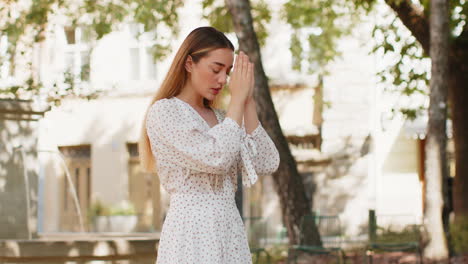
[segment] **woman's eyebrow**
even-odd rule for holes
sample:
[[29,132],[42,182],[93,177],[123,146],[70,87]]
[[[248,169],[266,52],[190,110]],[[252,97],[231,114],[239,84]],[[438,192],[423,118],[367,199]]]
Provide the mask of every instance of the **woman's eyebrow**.
[[[218,62],[213,62],[213,63],[223,67],[227,66],[226,65],[222,63]],[[232,65],[227,68],[232,68],[233,66]]]

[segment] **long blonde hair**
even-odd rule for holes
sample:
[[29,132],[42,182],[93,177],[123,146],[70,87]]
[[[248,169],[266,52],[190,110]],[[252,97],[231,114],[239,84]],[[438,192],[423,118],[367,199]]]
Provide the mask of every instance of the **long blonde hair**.
[[[149,139],[146,129],[146,121],[149,108],[158,100],[166,98],[170,98],[179,94],[184,86],[189,75],[184,66],[189,55],[195,64],[202,58],[208,55],[210,51],[221,48],[227,48],[234,51],[234,47],[230,40],[221,32],[212,27],[200,27],[193,30],[186,38],[181,45],[175,56],[173,61],[165,78],[157,92],[150,102],[145,114],[142,126],[138,147],[140,160],[143,170],[150,172],[154,172],[156,168],[156,162],[153,156]],[[205,100],[204,101],[205,106],[215,106],[216,102]]]

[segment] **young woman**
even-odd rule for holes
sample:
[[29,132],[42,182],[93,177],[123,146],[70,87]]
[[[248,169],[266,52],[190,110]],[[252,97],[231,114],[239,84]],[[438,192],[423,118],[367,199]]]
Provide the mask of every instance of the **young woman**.
[[233,65],[234,47],[224,34],[211,27],[201,27],[192,31],[183,42],[177,53],[165,79],[149,107],[144,121],[141,140],[139,146],[142,163],[145,169],[152,171],[156,169],[162,185],[170,195],[170,206],[162,228],[156,264],[182,264],[186,263],[207,264],[236,264],[251,263],[251,256],[242,220],[236,206],[234,197],[237,185],[237,171],[242,172],[242,183],[248,187],[255,183],[258,174],[271,174],[278,168],[279,157],[276,147],[258,120],[253,92],[254,81],[253,65],[242,51],[237,57],[229,84],[231,96],[230,103],[226,112],[214,108],[215,100],[226,84]]

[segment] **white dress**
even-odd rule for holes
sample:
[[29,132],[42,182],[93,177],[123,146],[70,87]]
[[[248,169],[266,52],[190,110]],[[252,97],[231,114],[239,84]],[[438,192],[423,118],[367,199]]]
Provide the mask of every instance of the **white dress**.
[[243,223],[235,203],[235,193],[237,186],[237,171],[241,169],[243,185],[249,187],[257,181],[257,175],[271,174],[277,169],[279,162],[279,154],[273,142],[260,124],[250,135],[232,119],[228,117],[224,118],[224,111],[214,109],[218,122],[214,127],[210,128],[207,122],[187,103],[175,97],[159,100],[150,107],[147,118],[147,129],[153,154],[156,159],[158,175],[161,183],[170,195],[170,205],[162,228],[156,263],[161,264],[251,264],[251,256]]

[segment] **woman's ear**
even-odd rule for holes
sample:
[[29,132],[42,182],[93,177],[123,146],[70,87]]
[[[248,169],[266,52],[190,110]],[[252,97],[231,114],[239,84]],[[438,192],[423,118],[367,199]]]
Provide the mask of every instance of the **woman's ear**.
[[193,64],[193,60],[191,56],[189,54],[188,56],[185,63],[185,68],[187,72],[191,72],[192,70]]

